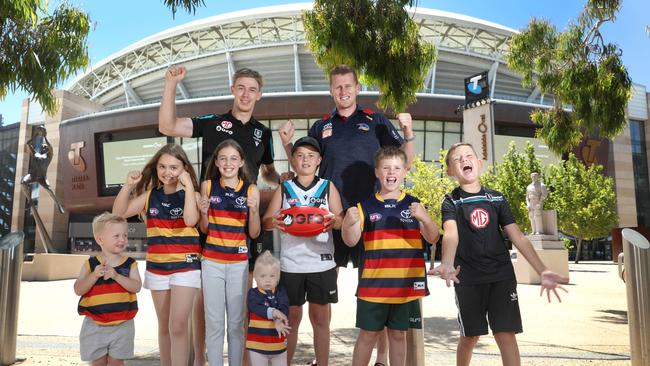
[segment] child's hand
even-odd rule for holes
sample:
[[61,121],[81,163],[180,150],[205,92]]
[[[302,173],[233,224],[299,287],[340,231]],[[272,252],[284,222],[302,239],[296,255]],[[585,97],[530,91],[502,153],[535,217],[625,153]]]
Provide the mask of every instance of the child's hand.
[[348,209],[344,219],[343,225],[348,226],[352,226],[359,222],[360,222],[360,214],[358,208],[355,206]]
[[278,333],[278,337],[287,336],[288,336],[289,332],[291,328],[288,324],[288,321],[280,319],[276,319],[275,318],[274,323],[275,328]]
[[103,265],[104,267],[104,273],[103,278],[104,280],[113,279],[117,276],[117,273],[114,268],[108,265]]
[[139,171],[131,171],[127,173],[126,185],[135,185],[141,180],[142,176],[141,172]]
[[324,227],[322,231],[325,232],[329,231],[336,222],[337,218],[337,216],[332,213],[328,214],[329,215],[324,216]]
[[419,221],[423,221],[427,218],[428,214],[426,210],[422,204],[418,202],[413,202],[409,207],[410,212],[412,217]]
[[562,290],[567,293],[569,292],[559,283],[568,283],[569,279],[549,270],[541,272],[540,277],[541,282],[540,297],[543,293],[545,289],[547,293],[547,298],[549,303],[551,302],[551,298],[550,294],[552,291],[560,303],[561,299],[557,292],[558,288]]
[[183,171],[179,176],[178,178],[180,183],[185,187],[193,186],[190,174],[185,170],[183,170]]
[[254,197],[248,196],[247,199],[247,205],[249,209],[249,213],[252,214],[258,214],[259,210],[259,201],[258,199]]
[[274,218],[273,223],[274,228],[276,228],[284,232],[286,228],[285,229],[284,219],[284,215],[282,214],[278,211],[275,216],[275,220]]
[[201,197],[200,201],[199,202],[199,207],[201,214],[206,215],[208,214],[209,206],[210,206],[210,202],[209,198],[205,197]]
[[455,283],[461,283],[457,277],[460,271],[461,266],[458,266],[454,269],[453,265],[444,264],[440,264],[440,265],[432,270],[428,271],[427,274],[432,275],[440,275],[441,278],[446,281],[446,286],[450,288],[452,280]]
[[272,313],[272,316],[274,320],[280,320],[288,324],[288,319],[284,313],[277,309],[274,309]]
[[97,278],[103,277],[105,273],[105,269],[103,264],[99,264],[101,265],[97,265],[93,271],[92,274]]

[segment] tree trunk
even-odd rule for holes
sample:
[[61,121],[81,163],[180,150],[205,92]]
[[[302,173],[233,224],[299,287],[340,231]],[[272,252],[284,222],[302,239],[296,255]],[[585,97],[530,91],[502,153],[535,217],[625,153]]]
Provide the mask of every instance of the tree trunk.
[[577,242],[576,249],[575,262],[573,263],[578,264],[579,262],[579,258],[581,251],[582,238],[577,238],[576,240]]

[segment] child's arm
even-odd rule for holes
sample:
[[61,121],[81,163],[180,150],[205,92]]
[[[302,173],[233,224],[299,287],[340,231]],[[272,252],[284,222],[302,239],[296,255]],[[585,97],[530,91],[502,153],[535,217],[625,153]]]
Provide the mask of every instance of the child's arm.
[[260,193],[256,185],[252,184],[251,183],[247,197],[247,205],[249,210],[248,215],[248,226],[249,236],[252,238],[256,238],[259,236],[261,229],[261,224],[260,220],[259,209]]
[[103,272],[104,268],[103,264],[96,266],[94,271],[90,272],[87,260],[82,267],[78,278],[74,284],[74,290],[76,295],[82,296],[89,291],[99,278],[103,276]]
[[352,247],[356,246],[359,241],[361,237],[361,232],[360,213],[358,207],[354,206],[348,209],[343,221],[341,228],[342,232],[342,238],[346,245]]
[[410,206],[411,215],[418,220],[422,237],[428,242],[434,244],[437,242],[439,234],[439,230],[422,204],[418,202],[413,202]]
[[557,292],[557,287],[565,292],[569,292],[561,286],[560,283],[567,283],[569,279],[549,270],[548,269],[541,260],[528,238],[525,237],[517,225],[515,223],[504,226],[504,230],[514,245],[540,276],[541,284],[540,297],[546,289],[548,301],[551,302],[550,292],[552,291],[560,303],[561,301],[560,297]]
[[325,225],[324,232],[333,229],[340,230],[342,225],[343,217],[343,210],[340,195],[337,189],[334,184],[330,182],[329,184],[328,203],[329,209],[334,215],[333,217],[329,217]]
[[188,172],[184,170],[179,177],[179,182],[183,185],[185,192],[185,200],[184,205],[183,218],[185,225],[192,227],[196,225],[200,218],[197,201],[198,201],[197,195],[191,177]]
[[451,281],[459,283],[457,276],[460,271],[460,266],[454,268],[454,261],[459,240],[458,235],[457,222],[454,220],[446,220],[443,224],[444,233],[442,241],[441,264],[427,273],[432,274],[438,274],[445,280],[448,287],[451,287]]
[[269,319],[273,319],[272,312],[271,314],[273,308],[271,308],[265,304],[265,300],[264,295],[261,294],[258,289],[254,288],[250,288],[248,292],[247,301],[247,309],[252,312],[261,317]]
[[202,232],[206,234],[208,233],[208,227],[209,221],[208,214],[210,202],[209,199],[208,184],[207,180],[201,183],[201,197],[199,201],[199,206],[200,216],[199,227]]
[[112,213],[120,216],[126,218],[133,216],[139,213],[144,209],[147,195],[146,192],[131,200],[129,200],[132,191],[140,180],[142,176],[140,171],[132,171],[127,174],[127,178],[125,183],[120,190],[114,201]]
[[266,210],[265,214],[263,218],[262,225],[264,230],[271,230],[275,228],[282,230],[283,229],[279,226],[279,222],[277,218],[281,207],[282,195],[282,191],[281,187],[276,189],[272,198]]
[[110,266],[105,266],[104,279],[112,279],[120,285],[126,290],[131,293],[136,293],[140,291],[142,285],[140,276],[138,270],[136,261],[131,266],[130,270],[129,277],[124,276],[116,272],[114,268]]

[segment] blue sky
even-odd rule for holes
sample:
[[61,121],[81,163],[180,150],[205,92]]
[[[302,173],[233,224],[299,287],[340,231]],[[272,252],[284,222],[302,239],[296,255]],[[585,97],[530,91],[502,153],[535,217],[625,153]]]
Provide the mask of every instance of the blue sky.
[[[206,6],[198,9],[193,15],[180,11],[174,18],[168,8],[164,6],[162,0],[114,0],[110,1],[92,0],[67,0],[88,12],[96,26],[91,32],[88,43],[91,65],[141,39],[169,28],[195,20],[224,13],[264,6],[295,3],[291,1],[271,0],[260,1],[256,0],[228,1],[206,0]],[[515,29],[524,29],[531,17],[548,19],[560,29],[564,28],[568,21],[576,17],[586,2],[575,0],[554,0],[532,1],[513,0],[493,1],[463,0],[418,0],[418,6],[448,11],[471,16],[490,21]],[[646,69],[650,59],[650,37],[646,33],[645,28],[650,25],[650,0],[624,0],[622,9],[615,23],[606,25],[602,32],[606,41],[616,43],[623,49],[623,61],[634,82],[645,85],[650,90],[650,72]],[[19,122],[22,99],[29,97],[23,92],[10,93],[0,104],[0,113],[4,116],[5,124]],[[50,0],[51,9],[61,1]],[[64,83],[59,87],[64,87],[68,83]]]

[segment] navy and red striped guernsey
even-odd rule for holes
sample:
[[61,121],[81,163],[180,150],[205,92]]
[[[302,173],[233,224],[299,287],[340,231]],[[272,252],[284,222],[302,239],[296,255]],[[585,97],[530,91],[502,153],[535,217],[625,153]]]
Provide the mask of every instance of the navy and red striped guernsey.
[[226,187],[221,180],[211,180],[207,182],[210,202],[208,213],[208,232],[203,252],[204,258],[219,263],[236,263],[248,260],[248,253],[249,237],[247,233],[248,211],[247,198],[252,185],[240,179],[236,188]]
[[414,202],[419,202],[414,197],[402,192],[399,199],[383,199],[378,193],[358,204],[361,218],[361,224],[363,240],[359,271],[360,275],[357,293],[357,297],[365,301],[378,303],[397,304],[406,303],[420,298],[429,294],[426,279],[423,242],[421,241],[419,222],[411,216],[409,206]]
[[[79,315],[88,316],[99,325],[118,325],[129,320],[134,318],[138,310],[137,298],[135,293],[130,293],[113,279],[104,279],[100,277],[89,291],[82,296],[78,304],[78,311]],[[135,260],[129,257],[124,257],[123,263],[114,268],[117,273],[129,277],[131,269],[135,262]],[[90,274],[102,262],[94,256],[89,258],[86,264]]]
[[186,225],[183,218],[183,211],[185,199],[185,190],[180,190],[168,195],[164,193],[163,188],[159,187],[150,191],[148,195],[146,207],[147,243],[146,270],[159,275],[165,275],[194,270],[200,270],[200,258],[201,248],[197,227]]
[[275,328],[274,320],[268,318],[269,314],[271,308],[279,311],[288,317],[289,307],[289,301],[286,292],[283,288],[277,287],[275,293],[265,293],[259,288],[248,289],[247,302],[249,314],[249,324],[246,336],[246,349],[263,354],[270,355],[279,354],[285,351],[287,347],[287,340],[285,336],[280,336]]

